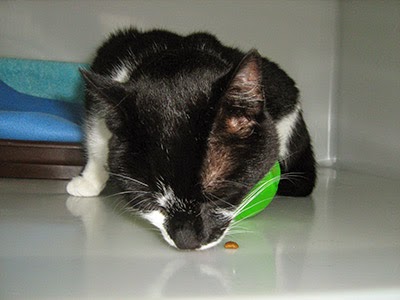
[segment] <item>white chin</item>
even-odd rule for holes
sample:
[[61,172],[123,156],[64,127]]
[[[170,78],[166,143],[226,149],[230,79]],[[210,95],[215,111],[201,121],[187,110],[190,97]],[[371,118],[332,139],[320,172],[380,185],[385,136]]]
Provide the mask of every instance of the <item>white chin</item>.
[[195,250],[205,250],[213,247],[220,243],[225,236],[227,231],[226,229],[224,233],[223,233],[219,239],[217,239],[217,240],[205,245],[203,245],[199,248]]

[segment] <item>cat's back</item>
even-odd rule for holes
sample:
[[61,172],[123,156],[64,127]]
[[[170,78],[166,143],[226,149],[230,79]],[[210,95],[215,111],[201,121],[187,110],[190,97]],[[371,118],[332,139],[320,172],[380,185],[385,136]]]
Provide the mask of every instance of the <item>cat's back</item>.
[[183,36],[164,30],[154,30],[142,32],[134,28],[127,28],[129,29],[119,30],[112,34],[98,50],[94,61],[92,65],[92,70],[97,73],[103,75],[112,75],[111,73],[114,69],[122,64],[129,64],[130,68],[136,68],[143,64],[153,59],[163,52],[197,51],[201,51],[218,58],[226,63],[232,62],[234,55],[238,61],[242,55],[239,51],[230,51],[219,42],[213,35],[206,33],[195,33],[187,36]]

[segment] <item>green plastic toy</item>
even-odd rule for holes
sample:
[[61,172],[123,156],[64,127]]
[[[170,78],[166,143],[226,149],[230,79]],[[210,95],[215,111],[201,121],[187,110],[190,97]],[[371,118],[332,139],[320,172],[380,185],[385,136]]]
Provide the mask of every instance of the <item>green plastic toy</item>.
[[245,197],[240,205],[240,213],[234,218],[236,221],[254,216],[266,208],[270,203],[274,197],[278,189],[280,178],[281,171],[280,166],[277,161],[275,164],[265,176],[265,177],[258,182]]

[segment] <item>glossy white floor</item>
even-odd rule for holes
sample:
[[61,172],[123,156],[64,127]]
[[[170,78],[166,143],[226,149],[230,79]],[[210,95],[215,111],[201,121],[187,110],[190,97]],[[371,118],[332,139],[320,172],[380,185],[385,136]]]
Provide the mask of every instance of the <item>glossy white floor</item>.
[[242,222],[241,232],[226,238],[239,242],[239,250],[225,250],[222,245],[202,252],[182,252],[169,247],[152,227],[143,221],[121,214],[122,203],[110,198],[73,198],[64,193],[66,181],[17,180],[0,179],[0,299],[79,299],[182,298],[254,299],[259,298],[300,299],[344,299],[400,299],[400,188],[399,181],[344,171],[321,169],[319,183],[312,197],[298,199],[278,198],[260,215]]

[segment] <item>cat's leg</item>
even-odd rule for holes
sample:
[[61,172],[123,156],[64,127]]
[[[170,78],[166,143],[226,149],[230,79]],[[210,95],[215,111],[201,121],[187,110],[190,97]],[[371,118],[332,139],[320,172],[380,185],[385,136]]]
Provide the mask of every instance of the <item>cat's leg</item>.
[[314,188],[316,180],[316,170],[314,157],[312,149],[311,144],[308,144],[306,148],[299,153],[294,154],[292,158],[287,161],[284,160],[280,161],[281,169],[282,173],[281,178],[278,189],[278,194],[284,196],[304,197],[311,194]]
[[300,106],[297,106],[293,112],[277,123],[278,136],[280,137],[280,154],[281,178],[277,192],[279,195],[300,197],[307,196],[312,192],[315,185],[316,177],[316,164],[310,138],[308,131],[301,112]]
[[67,186],[67,192],[72,195],[86,197],[97,196],[104,188],[109,177],[107,170],[108,151],[109,153],[108,142],[112,135],[108,129],[103,119],[94,119],[88,120],[86,127],[86,147],[88,159],[85,168],[81,174],[70,181]]

